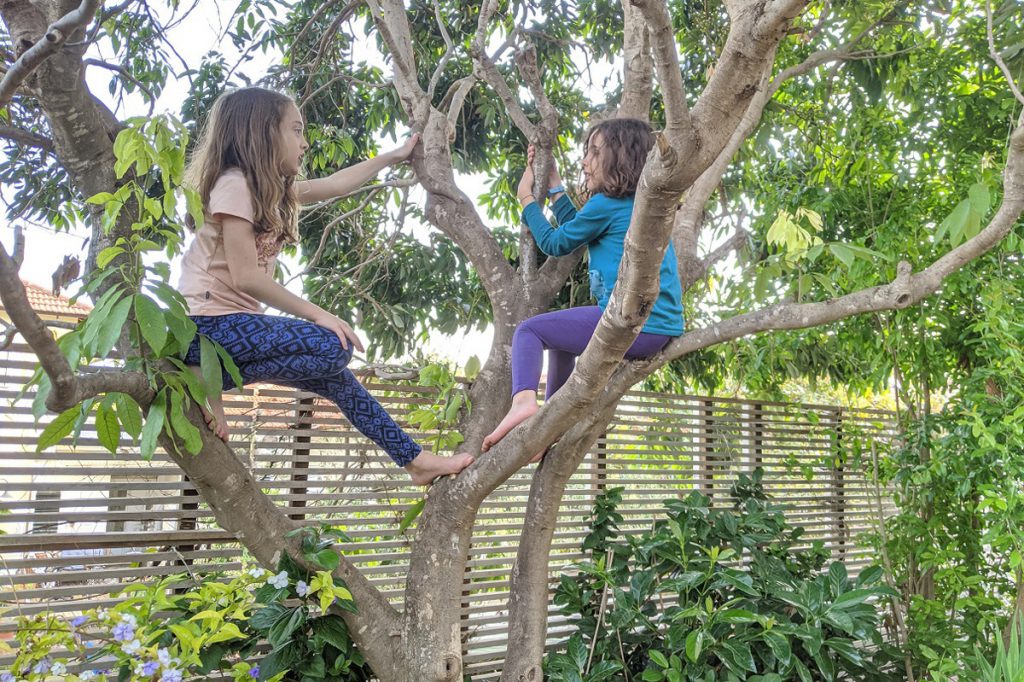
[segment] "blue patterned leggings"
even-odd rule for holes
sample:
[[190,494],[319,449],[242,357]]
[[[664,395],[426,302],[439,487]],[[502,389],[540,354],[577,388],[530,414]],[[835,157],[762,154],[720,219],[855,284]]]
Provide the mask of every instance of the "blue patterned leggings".
[[[267,382],[313,392],[334,402],[356,429],[385,450],[398,466],[407,466],[423,449],[399,427],[374,397],[369,394],[347,367],[352,350],[343,348],[338,337],[323,327],[299,319],[259,314],[235,313],[216,316],[194,316],[190,318],[198,325],[198,332],[224,347],[238,367],[244,383]],[[200,365],[199,336],[194,339],[184,360],[189,365]],[[223,376],[224,388],[229,389],[235,385],[225,370]]]

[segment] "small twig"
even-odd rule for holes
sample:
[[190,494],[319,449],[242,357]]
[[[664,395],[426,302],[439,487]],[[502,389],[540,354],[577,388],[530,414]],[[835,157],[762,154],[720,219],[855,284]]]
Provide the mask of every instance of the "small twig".
[[154,109],[156,97],[150,88],[132,74],[122,65],[114,64],[99,59],[91,58],[83,59],[83,65],[88,66],[95,66],[109,70],[114,72],[133,83],[146,94],[149,102],[149,109],[148,116],[152,117]]
[[986,18],[987,36],[990,54],[1000,69],[1008,83],[1017,101],[1024,105],[1024,95],[1018,87],[1008,66],[996,49],[994,40],[993,19],[991,0],[986,0]]
[[427,93],[428,99],[432,100],[439,81],[444,71],[452,56],[454,49],[454,44],[449,34],[441,15],[441,9],[437,0],[432,1],[436,21],[446,46],[445,51],[438,63],[432,75],[428,86]]
[[[602,593],[598,616],[588,655],[588,657],[584,671],[584,674],[588,673],[592,662],[598,636],[607,607],[608,599],[609,584],[606,580]],[[614,559],[614,549],[610,546],[606,552],[605,572],[610,571],[611,565]]]
[[486,41],[487,27],[498,6],[497,0],[487,0],[480,9],[477,32],[471,44],[471,55],[475,65],[475,74],[490,85],[503,103],[509,116],[518,129],[531,141],[536,138],[536,128],[523,109],[519,101],[499,71],[494,60],[486,52]]

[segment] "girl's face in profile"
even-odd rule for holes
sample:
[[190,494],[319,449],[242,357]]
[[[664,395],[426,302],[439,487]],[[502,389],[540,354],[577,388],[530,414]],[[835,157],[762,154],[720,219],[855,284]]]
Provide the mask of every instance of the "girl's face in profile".
[[600,187],[603,179],[600,160],[603,145],[603,138],[600,132],[593,133],[587,142],[582,165],[585,182],[588,190],[593,193],[597,192],[597,188]]
[[305,138],[304,131],[304,122],[300,111],[294,103],[289,103],[285,108],[279,128],[281,173],[285,176],[294,176],[298,174],[304,152],[308,149],[309,145]]

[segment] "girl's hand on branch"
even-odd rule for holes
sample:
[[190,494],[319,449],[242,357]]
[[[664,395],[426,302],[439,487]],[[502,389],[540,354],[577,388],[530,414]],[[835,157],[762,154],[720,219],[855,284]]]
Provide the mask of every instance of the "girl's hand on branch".
[[389,165],[394,165],[402,162],[408,159],[411,155],[420,138],[419,133],[413,133],[404,144],[384,154],[387,158]]
[[[548,191],[552,188],[557,187],[563,184],[560,174],[557,168],[557,164],[552,156],[552,162],[549,170],[547,187]],[[528,145],[527,156],[528,165],[532,170],[536,152],[535,145]]]
[[516,191],[517,197],[524,206],[528,203],[536,199],[533,195],[534,179],[534,173],[531,165],[528,163],[519,183]]

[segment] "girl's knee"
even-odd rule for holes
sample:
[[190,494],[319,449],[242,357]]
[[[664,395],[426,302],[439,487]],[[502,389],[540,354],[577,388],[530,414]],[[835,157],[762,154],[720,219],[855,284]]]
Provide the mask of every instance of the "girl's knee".
[[336,375],[341,373],[348,365],[351,359],[352,351],[351,343],[347,349],[343,347],[339,338],[331,333],[330,338],[325,338],[320,345],[320,356],[325,366],[324,371],[325,375]]
[[538,337],[537,322],[536,324],[535,318],[527,318],[518,324],[513,335],[513,344],[518,339],[522,339],[525,337]]

